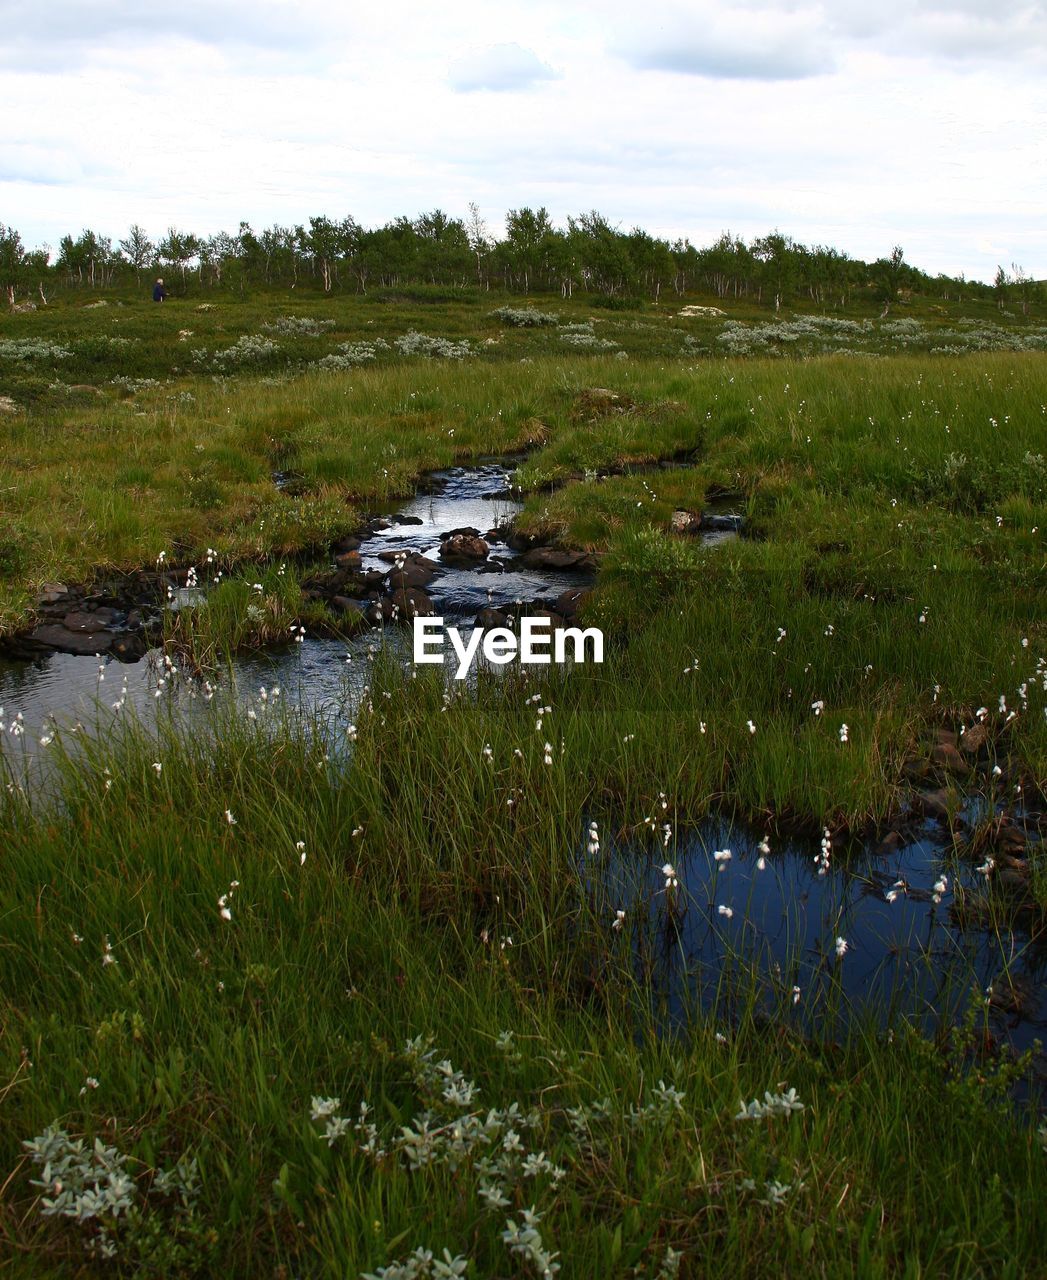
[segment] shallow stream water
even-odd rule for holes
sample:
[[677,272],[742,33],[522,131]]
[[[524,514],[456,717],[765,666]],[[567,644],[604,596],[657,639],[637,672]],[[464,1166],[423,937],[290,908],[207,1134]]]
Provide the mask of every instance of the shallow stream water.
[[[818,841],[776,839],[760,870],[760,834],[713,819],[663,838],[665,814],[657,813],[645,838],[616,843],[604,837],[599,856],[580,855],[585,876],[609,905],[608,930],[614,928],[614,910],[624,910],[620,935],[673,1020],[685,1020],[689,1010],[731,997],[731,975],[752,969],[768,1016],[792,1018],[808,1029],[831,1013],[872,1011],[877,1019],[904,1015],[928,1031],[956,1019],[972,1001],[983,1008],[995,1034],[1024,1049],[1047,1029],[1047,948],[1018,929],[958,924],[957,898],[983,899],[986,879],[974,867],[951,856],[945,830],[929,820],[889,856],[875,853],[870,842],[832,850],[827,874],[817,874]],[[0,703],[5,753],[18,752],[29,769],[54,716],[63,723],[103,724],[114,716],[113,703],[134,707],[147,723],[160,707],[176,706],[193,716],[207,709],[200,683],[173,678],[156,650],[136,665],[56,653],[26,663],[0,659]],[[277,652],[236,658],[215,696],[245,704],[277,686],[286,704],[302,711],[351,715],[370,676],[369,660],[379,642],[410,661],[408,636],[397,627],[350,640],[310,638]],[[390,516],[389,526],[366,537],[359,547],[363,568],[389,568],[381,552],[415,552],[438,562],[440,536],[453,530],[505,528],[518,510],[506,465],[493,462],[473,468],[456,468],[432,477],[431,492],[421,493]],[[478,568],[442,568],[428,588],[438,613],[464,627],[485,606],[541,601],[551,608],[560,592],[592,581],[586,574],[522,569],[505,543],[497,542],[487,563]],[[670,862],[680,884],[667,895],[662,865]],[[934,902],[935,883],[943,873],[950,883]],[[702,536],[711,544],[731,535],[722,529]],[[729,849],[732,857],[715,860],[712,853]],[[17,742],[9,732],[19,714]]]

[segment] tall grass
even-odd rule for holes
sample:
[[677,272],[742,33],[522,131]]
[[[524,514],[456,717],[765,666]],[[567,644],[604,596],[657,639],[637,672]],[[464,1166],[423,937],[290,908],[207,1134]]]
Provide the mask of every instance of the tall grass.
[[[708,1015],[693,1014],[685,1037],[662,1033],[635,974],[630,945],[578,879],[575,778],[569,755],[544,765],[540,743],[518,758],[498,739],[488,760],[479,730],[491,691],[447,705],[438,681],[396,682],[380,669],[347,743],[345,717],[312,724],[254,719],[217,701],[207,726],[162,719],[154,732],[131,722],[108,737],[58,739],[50,746],[51,799],[2,792],[6,853],[2,1052],[9,1065],[1,1150],[8,1171],[2,1229],[28,1274],[82,1267],[98,1223],[40,1218],[19,1144],[56,1120],[70,1133],[97,1134],[132,1158],[142,1199],[155,1169],[196,1157],[204,1192],[187,1220],[162,1206],[113,1227],[120,1263],[150,1273],[250,1275],[283,1266],[299,1274],[361,1274],[423,1247],[471,1258],[472,1274],[510,1273],[515,1265],[501,1237],[506,1218],[536,1204],[545,1248],[557,1251],[564,1275],[658,1273],[669,1248],[685,1252],[682,1274],[767,1274],[820,1268],[830,1273],[1028,1274],[1044,1244],[1038,1217],[1020,1210],[1044,1191],[1044,1152],[1005,1099],[1017,1069],[1003,1056],[967,1068],[968,1038],[934,1047],[898,1026],[890,1036],[861,1021],[813,1040],[764,1023],[743,963]],[[447,1107],[421,1080],[404,1042],[424,1035],[481,1090],[458,1114],[521,1103],[523,1147],[564,1168],[563,1178],[503,1176],[509,1203],[500,1211],[484,1204],[479,1150],[455,1167],[441,1159],[412,1173],[403,1157],[366,1155],[352,1130],[329,1146],[309,1115],[311,1097],[334,1097],[351,1120],[366,1099],[384,1149],[420,1110]],[[739,1101],[794,1087],[805,1109],[776,1119],[738,1122]],[[685,1095],[659,1104],[659,1080]],[[520,707],[520,741],[537,738]]]

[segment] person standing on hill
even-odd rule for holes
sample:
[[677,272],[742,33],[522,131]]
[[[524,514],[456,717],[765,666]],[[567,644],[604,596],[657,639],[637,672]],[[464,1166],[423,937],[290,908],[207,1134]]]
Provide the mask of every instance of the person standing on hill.
[[152,296],[154,302],[161,302],[165,301],[167,295],[162,278],[158,278],[154,286]]

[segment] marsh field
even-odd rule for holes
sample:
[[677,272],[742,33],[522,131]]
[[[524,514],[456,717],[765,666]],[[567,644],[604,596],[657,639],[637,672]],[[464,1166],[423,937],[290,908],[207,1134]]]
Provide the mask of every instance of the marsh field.
[[[701,297],[631,305],[418,288],[342,297],[78,294],[0,320],[0,1274],[23,1275],[494,1277],[1025,1277],[1047,1271],[1047,1128],[1043,1124],[1047,984],[1047,321],[977,301],[774,311]],[[469,625],[483,606],[509,621],[533,610],[603,630],[604,663],[483,669],[467,680],[411,663],[405,620],[443,602]],[[470,565],[433,551],[458,523],[487,542]]]

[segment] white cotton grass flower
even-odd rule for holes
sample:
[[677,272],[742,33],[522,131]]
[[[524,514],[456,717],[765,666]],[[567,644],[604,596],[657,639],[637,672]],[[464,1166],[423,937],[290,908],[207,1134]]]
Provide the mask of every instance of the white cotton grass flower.
[[305,842],[301,840],[297,840],[295,846],[296,850],[299,854],[299,859],[300,865],[304,865],[306,858],[306,849]]
[[226,823],[230,826],[236,825],[237,821],[230,809],[226,809],[224,815]]
[[615,917],[611,927],[616,931],[620,931],[623,929],[626,917],[626,912],[621,909],[616,909]]
[[665,879],[665,891],[677,888],[679,883],[676,871],[672,864],[666,862],[661,869],[662,874]]
[[766,868],[766,859],[771,850],[769,842],[765,836],[760,842],[757,848],[759,856],[756,863],[757,870],[763,872]]
[[834,945],[837,958],[842,959],[849,949],[851,945],[841,936],[837,936]]
[[597,822],[591,821],[588,828],[587,847],[587,853],[591,856],[595,856],[599,854],[600,850],[600,845]]
[[932,902],[936,905],[940,904],[944,895],[948,890],[948,886],[949,882],[947,876],[941,875],[935,882],[932,888]]
[[731,860],[733,855],[731,849],[724,849],[720,850],[715,850],[713,854],[714,861],[716,864],[716,869],[719,870]]
[[750,735],[755,735],[757,731],[757,728],[754,722],[751,719],[747,721],[747,727]]
[[824,878],[830,868],[831,852],[831,834],[828,828],[824,828],[820,846],[820,851],[815,860],[819,878]]
[[231,921],[232,917],[231,909],[229,905],[233,895],[239,886],[239,882],[235,880],[230,883],[228,893],[221,895],[218,899],[218,905],[220,918],[226,921]]
[[733,908],[727,905],[720,904],[717,908],[717,913],[727,919],[732,919],[734,913]]
[[547,766],[551,766],[553,762],[552,755],[552,745],[547,741],[544,745],[543,763]]
[[844,722],[840,727],[838,733],[840,742],[844,744],[849,741],[849,726]]
[[811,703],[811,709],[815,716],[821,716],[825,706],[824,700],[819,699]]
[[801,987],[794,985],[791,990],[791,997],[793,1005],[797,1005],[801,998]]
[[162,763],[158,761],[157,762],[153,762],[152,767],[158,776],[162,773]]
[[104,946],[101,963],[104,967],[118,963],[115,957],[108,934],[104,940]]

